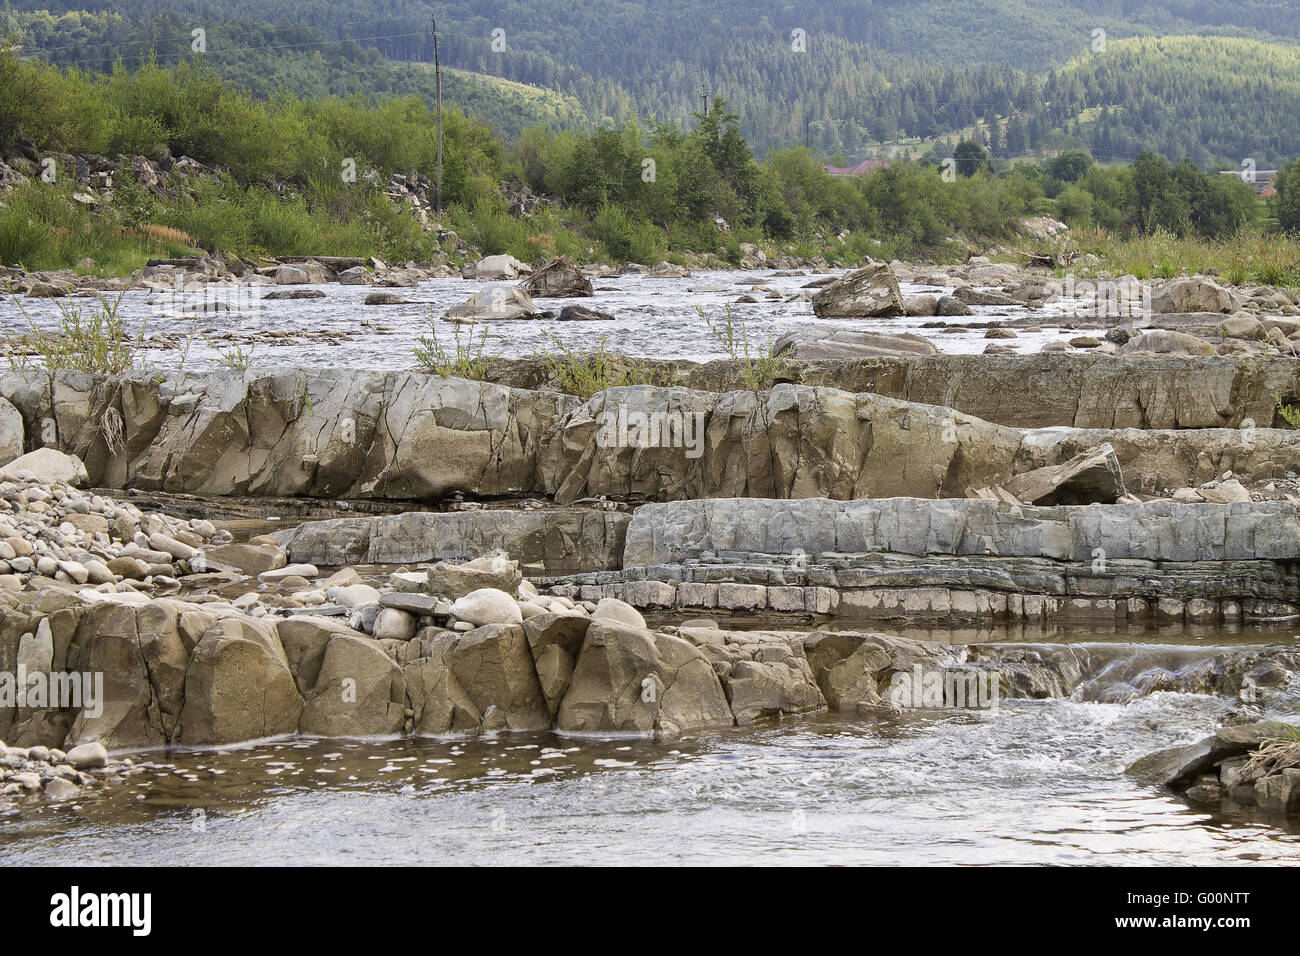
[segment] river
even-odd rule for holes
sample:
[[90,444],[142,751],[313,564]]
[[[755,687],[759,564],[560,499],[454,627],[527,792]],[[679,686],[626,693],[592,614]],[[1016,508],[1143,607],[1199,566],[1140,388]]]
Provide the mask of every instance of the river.
[[[235,287],[215,285],[194,293],[131,291],[123,296],[120,312],[134,333],[144,324],[146,336],[164,335],[182,342],[165,349],[145,349],[140,359],[157,368],[176,368],[183,352],[185,369],[216,367],[233,348],[218,337],[231,332],[255,343],[251,357],[253,367],[347,367],[390,370],[413,367],[416,338],[428,334],[430,315],[439,317],[450,307],[500,284],[446,278],[426,280],[414,288],[391,290],[411,302],[405,305],[363,305],[371,287],[332,284],[278,288],[323,291],[325,298],[264,300],[277,286]],[[696,306],[715,324],[725,321],[726,307],[758,282],[789,296],[819,275],[773,276],[772,270],[701,272],[682,279],[651,279],[637,274],[594,279],[595,295],[585,299],[537,299],[539,307],[557,313],[567,304],[581,305],[614,315],[612,320],[571,322],[549,319],[485,322],[474,333],[475,348],[483,331],[488,335],[483,354],[518,357],[556,348],[552,334],[571,347],[595,348],[603,335],[609,350],[636,357],[704,360],[727,357]],[[926,336],[944,353],[979,353],[989,344],[983,327],[951,333],[932,327],[937,321],[963,328],[1013,318],[1042,317],[1041,331],[1018,330],[1014,343],[1021,353],[1037,352],[1044,344],[1079,334],[1059,327],[1065,301],[1058,300],[1037,311],[1016,307],[975,306],[970,317],[825,320],[814,317],[810,302],[767,299],[758,291],[759,303],[731,305],[734,322],[744,322],[751,346],[763,348],[782,333],[814,324],[844,325],[890,333],[909,332]],[[22,299],[22,306],[39,326],[49,328],[58,320],[58,305],[50,299]],[[0,335],[25,332],[26,321],[12,299],[0,298]],[[949,287],[903,283],[903,296],[954,291]],[[438,319],[438,338],[449,351],[453,346],[453,324]],[[233,311],[198,317],[194,312],[215,302]],[[312,337],[333,332],[350,336],[341,346]],[[67,299],[63,305],[87,304],[85,299]]]
[[[877,722],[826,715],[752,728],[656,740],[511,733],[464,740],[280,740],[216,751],[137,755],[137,772],[74,805],[32,805],[0,815],[0,856],[9,864],[603,864],[1106,864],[1129,865],[1300,863],[1300,822],[1242,807],[1204,808],[1126,778],[1122,769],[1140,755],[1207,734],[1237,702],[1214,696],[1161,691],[1116,704],[1096,701],[1117,696],[1093,682],[1070,699],[1006,700],[989,710],[918,710]],[[1157,674],[1174,662],[1300,641],[1291,633],[1164,634],[1132,642],[1126,634],[1109,642],[1126,680]],[[1295,721],[1298,686],[1273,699]]]

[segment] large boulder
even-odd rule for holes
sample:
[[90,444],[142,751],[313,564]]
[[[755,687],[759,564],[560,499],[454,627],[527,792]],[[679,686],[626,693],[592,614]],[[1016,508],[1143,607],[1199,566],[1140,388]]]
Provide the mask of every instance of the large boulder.
[[778,660],[742,660],[735,663],[723,681],[726,694],[737,724],[746,725],[761,720],[817,711],[826,708],[826,701],[815,681],[806,660],[787,652]]
[[567,691],[557,713],[558,730],[590,733],[629,732],[648,734],[655,732],[674,733],[707,727],[732,726],[734,719],[721,683],[707,657],[689,641],[605,618],[591,623]]
[[297,732],[304,706],[283,648],[272,624],[255,618],[231,617],[222,619],[207,630],[195,648],[185,677],[185,702],[182,714],[181,742],[191,745],[218,745],[265,738]]
[[476,627],[499,624],[514,625],[522,623],[522,614],[516,601],[510,594],[495,588],[480,588],[457,599],[452,603],[451,614],[459,621],[468,622]]
[[589,297],[593,295],[593,286],[577,262],[568,256],[562,255],[551,260],[537,270],[522,284],[522,288],[532,297]]
[[321,284],[329,280],[329,273],[325,266],[319,262],[313,261],[307,261],[299,263],[281,265],[277,268],[273,277],[275,284],[281,285]]
[[477,590],[486,588],[495,589],[513,595],[523,579],[517,561],[511,561],[504,552],[496,551],[465,563],[438,562],[427,569],[428,592],[454,601]]
[[1288,725],[1270,721],[1226,727],[1207,737],[1195,742],[1166,749],[1144,756],[1129,766],[1125,772],[1147,784],[1167,786],[1176,789],[1185,788],[1213,766],[1229,758],[1240,756],[1254,750],[1263,741],[1274,738],[1286,738],[1295,731]]
[[530,296],[520,288],[500,286],[476,293],[468,300],[449,309],[445,315],[446,320],[464,323],[468,322],[525,319],[536,317],[540,312]]
[[1234,313],[1242,307],[1242,300],[1238,294],[1221,286],[1207,278],[1197,276],[1176,279],[1163,284],[1151,294],[1151,309],[1157,313],[1184,313],[1203,312]]
[[1175,331],[1157,329],[1132,338],[1118,348],[1115,354],[1126,355],[1144,352],[1148,353],[1204,356],[1216,354],[1214,346],[1210,343],[1195,336]]
[[408,726],[411,733],[421,735],[467,734],[477,731],[484,720],[482,713],[458,681],[449,664],[458,641],[451,632],[442,632],[422,641],[426,656],[403,665],[403,675],[413,715]]
[[7,400],[0,398],[0,466],[5,466],[23,454],[24,444],[24,423],[21,413]]
[[683,278],[692,276],[690,270],[682,266],[676,265],[666,261],[662,261],[655,266],[644,273],[647,278]]
[[849,273],[824,287],[814,295],[812,302],[814,314],[821,317],[867,318],[905,315],[905,307],[896,277],[886,263],[874,263]]
[[377,641],[361,635],[333,634],[328,640],[314,685],[307,696],[299,726],[300,732],[328,737],[353,736],[385,736],[399,733],[403,727],[406,696],[406,684],[402,669],[387,655]]
[[266,572],[280,569],[286,567],[287,557],[283,550],[273,545],[257,545],[246,543],[232,543],[215,547],[204,551],[201,557],[202,564],[209,570],[228,568],[245,575],[255,576]]
[[16,458],[4,466],[3,473],[10,475],[25,473],[46,484],[60,482],[76,486],[85,485],[88,481],[87,469],[81,459],[74,455],[66,454],[51,447],[42,447]]
[[482,281],[493,281],[514,279],[528,272],[530,267],[509,254],[501,254],[484,257],[475,265],[475,277]]
[[67,737],[67,746],[96,741],[110,750],[162,747],[170,742],[164,728],[159,702],[153,688],[137,625],[137,608],[126,605],[102,604],[93,608],[83,617],[74,640],[70,660],[78,673],[103,675],[102,698],[92,707],[84,707],[78,712]]
[[1113,447],[1107,443],[1076,456],[1061,464],[1037,469],[1013,476],[1002,486],[1022,502],[1039,505],[1080,505],[1096,503],[1113,503],[1126,493],[1119,463]]
[[478,710],[485,715],[494,706],[504,719],[504,728],[512,730],[542,730],[551,728],[552,718],[538,679],[524,629],[520,626],[493,624],[479,627],[464,634],[456,645],[451,658],[452,673]]
[[535,614],[524,621],[523,625],[539,682],[549,710],[555,715],[568,689],[576,662],[592,620],[583,611],[561,609]]

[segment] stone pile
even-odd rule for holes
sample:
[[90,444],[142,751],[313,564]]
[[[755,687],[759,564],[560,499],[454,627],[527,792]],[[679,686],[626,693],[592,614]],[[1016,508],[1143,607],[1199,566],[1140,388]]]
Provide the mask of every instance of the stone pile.
[[81,744],[66,753],[60,749],[47,746],[11,747],[0,741],[0,804],[42,796],[53,803],[77,799],[85,791],[130,771],[133,765],[130,758],[114,760],[100,743]]
[[228,532],[219,532],[211,522],[201,519],[185,520],[154,513],[146,514],[132,504],[81,491],[75,485],[86,481],[86,471],[79,459],[44,447],[10,462],[0,474],[0,588],[14,590],[29,584],[34,576],[69,585],[91,585],[103,594],[145,592],[179,588],[178,575],[189,573],[201,565],[202,545],[230,539]]

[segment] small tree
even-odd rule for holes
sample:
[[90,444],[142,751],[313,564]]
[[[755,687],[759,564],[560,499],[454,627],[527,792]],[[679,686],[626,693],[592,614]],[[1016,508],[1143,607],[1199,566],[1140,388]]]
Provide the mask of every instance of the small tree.
[[1281,227],[1285,231],[1292,233],[1300,233],[1300,158],[1279,171],[1275,188],[1278,196],[1273,200],[1274,209]]

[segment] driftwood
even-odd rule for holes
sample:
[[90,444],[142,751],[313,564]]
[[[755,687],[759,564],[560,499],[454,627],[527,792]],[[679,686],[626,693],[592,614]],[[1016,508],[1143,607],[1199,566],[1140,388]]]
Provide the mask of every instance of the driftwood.
[[544,264],[520,283],[520,287],[533,297],[588,297],[594,294],[593,286],[576,261],[566,255],[560,255]]

